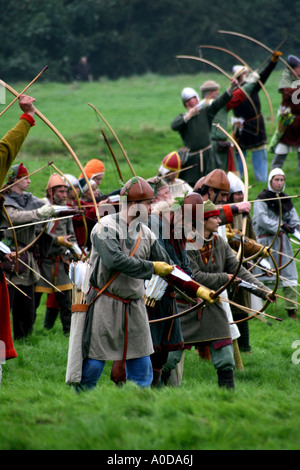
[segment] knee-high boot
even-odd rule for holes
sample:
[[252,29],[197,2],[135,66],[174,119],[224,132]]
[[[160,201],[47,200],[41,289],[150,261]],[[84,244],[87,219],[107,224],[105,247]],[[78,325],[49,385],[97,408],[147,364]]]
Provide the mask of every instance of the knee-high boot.
[[287,156],[287,154],[275,154],[271,165],[271,169],[278,168],[282,168],[284,164],[285,160]]
[[233,369],[229,370],[222,370],[218,369],[217,371],[218,377],[218,385],[221,387],[225,387],[234,390],[235,386],[234,376],[234,372]]
[[152,382],[151,387],[159,387],[162,374],[162,370],[153,369],[153,378]]

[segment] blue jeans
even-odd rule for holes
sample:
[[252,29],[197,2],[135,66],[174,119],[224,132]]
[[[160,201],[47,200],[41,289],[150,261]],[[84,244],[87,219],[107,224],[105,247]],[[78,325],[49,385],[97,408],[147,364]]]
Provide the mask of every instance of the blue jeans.
[[[262,149],[260,150],[256,150],[252,151],[252,162],[254,174],[256,181],[261,181],[266,183],[268,175],[267,154],[266,149]],[[243,168],[241,159],[239,154],[237,154],[237,158],[239,171],[241,178],[243,175]],[[245,159],[247,155],[247,151],[242,149]]]
[[[152,363],[149,356],[139,358],[126,360],[125,364],[127,380],[131,380],[141,387],[150,387],[153,379]],[[80,384],[75,387],[76,391],[86,390],[90,390],[96,387],[98,381],[103,371],[106,362],[104,361],[89,358],[84,361],[82,371],[82,378]]]

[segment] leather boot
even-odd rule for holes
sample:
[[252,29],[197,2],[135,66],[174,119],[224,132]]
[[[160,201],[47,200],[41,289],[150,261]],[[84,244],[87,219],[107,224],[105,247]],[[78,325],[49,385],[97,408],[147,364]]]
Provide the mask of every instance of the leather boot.
[[159,387],[162,374],[162,370],[153,369],[153,378],[152,382],[151,387]]
[[288,309],[290,310],[287,310],[288,317],[293,319],[297,319],[296,310],[294,310]]
[[231,370],[217,370],[218,376],[218,385],[221,387],[225,387],[234,390],[235,388],[234,373],[233,369]]

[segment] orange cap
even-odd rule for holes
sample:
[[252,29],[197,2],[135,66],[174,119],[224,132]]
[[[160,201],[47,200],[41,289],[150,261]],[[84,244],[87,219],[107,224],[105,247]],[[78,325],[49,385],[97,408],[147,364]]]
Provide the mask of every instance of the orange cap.
[[[84,166],[84,170],[86,174],[86,175],[89,179],[93,178],[93,176],[100,174],[104,174],[105,170],[105,169],[104,165],[102,161],[98,159],[92,159]],[[80,179],[85,176],[81,173],[81,174],[78,179]]]

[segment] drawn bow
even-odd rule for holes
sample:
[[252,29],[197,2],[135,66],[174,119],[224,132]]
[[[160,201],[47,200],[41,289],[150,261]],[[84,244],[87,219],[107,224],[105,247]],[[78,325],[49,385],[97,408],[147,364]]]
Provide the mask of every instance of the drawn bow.
[[134,176],[136,176],[136,174],[131,163],[129,158],[125,150],[115,132],[107,121],[99,111],[93,104],[89,103],[87,104],[92,107],[98,116],[102,119],[109,129],[114,137],[120,148],[126,160],[133,175]]
[[[180,55],[176,56],[176,58],[181,59],[186,59],[199,61],[207,64],[213,67],[219,71],[224,75],[231,81],[233,77],[232,77],[224,70],[221,67],[214,63],[208,60],[199,57],[193,56]],[[254,111],[257,123],[257,129],[256,131],[258,135],[259,127],[259,118],[258,111],[252,99],[246,91],[242,89],[243,88],[239,85],[236,86],[240,89],[241,89],[244,94],[245,94],[252,106]]]
[[[149,324],[151,324],[160,322],[168,320],[173,320],[180,317],[185,315],[191,313],[196,310],[204,307],[206,303],[206,300],[202,300],[199,304],[193,299],[189,298],[175,286],[173,286],[175,290],[188,300],[191,303],[195,305],[185,310],[174,315],[157,319],[151,320],[150,319]],[[218,290],[211,294],[211,299],[216,299],[220,296],[222,292],[228,289],[230,285],[234,282],[235,278],[236,278],[242,264],[244,249],[243,237],[241,240],[241,247],[242,255],[240,258],[235,271],[231,278],[222,286]]]
[[[74,186],[70,180],[66,177],[64,173],[55,166],[52,161],[51,165],[55,171],[61,175],[67,182],[70,186],[75,196],[79,210],[83,210],[82,203],[81,205],[80,199]],[[84,212],[82,215],[82,220],[84,225],[85,233],[85,241],[82,249],[81,250],[83,254],[87,243],[88,235],[88,229],[85,214],[84,216]]]
[[[219,46],[207,45],[200,45],[199,48],[202,49],[202,48],[219,50],[220,51],[228,54],[232,56],[238,60],[236,61],[238,61],[246,67],[253,73],[254,71],[240,56],[233,52],[225,48]],[[274,116],[272,104],[268,93],[265,87],[261,81],[262,80],[258,80],[258,82],[264,93],[268,102],[269,107],[270,111],[270,118],[271,122],[270,127],[270,132],[272,135],[274,123]]]
[[[97,219],[99,224],[99,231],[100,229],[100,217],[97,204],[95,198],[93,191],[88,178],[84,169],[79,159],[74,151],[70,145],[62,135],[55,127],[39,110],[35,108],[35,113],[58,137],[69,152],[79,168],[85,179],[91,194],[93,202],[96,212]],[[2,80],[0,80],[0,84],[3,86],[15,96],[19,96],[18,92],[11,87],[11,86],[7,84]]]
[[[251,37],[251,36],[236,32],[231,31],[219,30],[218,32],[222,34],[226,34],[241,37],[247,39],[252,42],[255,43],[271,53],[273,55],[274,51],[266,45],[260,41],[256,40],[256,39]],[[279,59],[290,71],[295,77],[295,78],[299,78],[293,68],[281,57],[279,57]]]
[[[247,321],[263,313],[268,306],[271,302],[270,298],[271,299],[275,299],[276,297],[276,292],[278,288],[279,282],[279,271],[278,266],[271,252],[270,251],[269,255],[271,258],[275,268],[276,272],[276,279],[273,290],[272,291],[268,296],[264,304],[260,310],[249,316],[240,320],[235,321],[230,323],[231,324],[236,324],[244,322],[242,321]],[[282,321],[282,319],[278,317],[274,318],[278,321]]]

